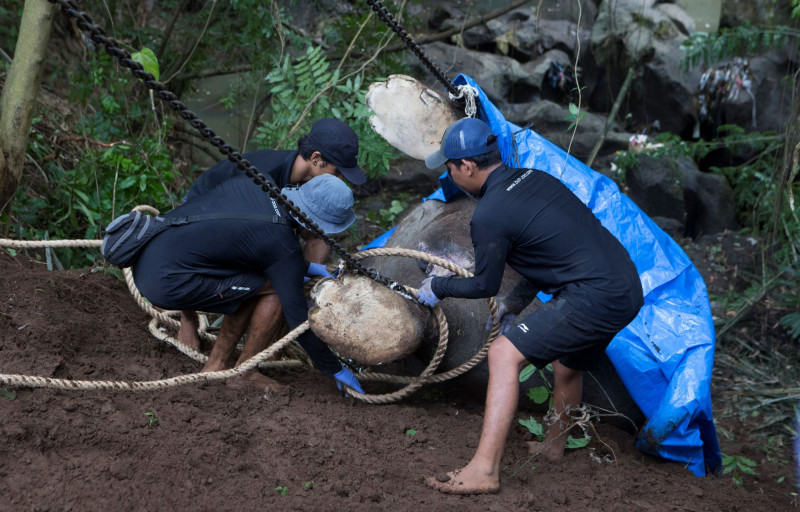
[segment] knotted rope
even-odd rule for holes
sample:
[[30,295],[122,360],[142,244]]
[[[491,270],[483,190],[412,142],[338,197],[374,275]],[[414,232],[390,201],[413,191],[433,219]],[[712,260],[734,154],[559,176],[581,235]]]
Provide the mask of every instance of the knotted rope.
[[[152,381],[94,381],[59,379],[46,377],[14,374],[0,374],[0,383],[7,386],[72,390],[127,390],[132,391],[164,389],[181,385],[236,377],[256,367],[297,367],[304,364],[299,360],[278,361],[268,361],[309,328],[307,320],[268,348],[252,357],[233,369],[209,372],[201,372]],[[446,318],[438,304],[433,310],[438,322],[440,334],[437,348],[430,362],[419,376],[404,376],[366,371],[358,374],[358,380],[404,384],[403,388],[387,394],[369,394],[347,389],[355,398],[371,404],[384,404],[399,401],[429,383],[440,383],[463,374],[486,358],[490,342],[499,335],[499,323],[496,318],[497,306],[492,297],[488,301],[492,323],[491,329],[482,347],[471,359],[451,370],[438,374],[434,373],[443,359],[447,349],[449,330]],[[181,352],[199,362],[204,363],[208,358],[163,332],[158,322],[177,328],[180,322],[173,317],[178,312],[158,310],[147,302],[135,286],[132,271],[128,268],[123,271],[126,283],[135,301],[152,319],[148,326],[149,332],[156,338],[172,345]],[[397,248],[379,248],[356,253],[351,256],[356,260],[379,256],[398,256],[419,259],[445,268],[462,277],[471,277],[472,273],[449,261],[420,251]],[[103,241],[92,240],[20,241],[0,238],[0,246],[18,248],[68,247],[99,247]],[[198,332],[201,337],[213,340],[217,338],[203,327]],[[136,207],[145,211],[144,207]]]

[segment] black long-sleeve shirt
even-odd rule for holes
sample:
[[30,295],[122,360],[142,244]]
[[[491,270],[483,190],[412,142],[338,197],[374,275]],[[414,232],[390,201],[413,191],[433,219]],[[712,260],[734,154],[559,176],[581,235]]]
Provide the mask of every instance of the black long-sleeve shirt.
[[[243,154],[246,159],[263,174],[268,177],[281,189],[290,184],[292,166],[299,153],[295,150],[259,150]],[[235,163],[224,159],[208,169],[197,178],[185,196],[184,201],[200,196],[211,190],[223,182],[235,176],[244,175],[244,171],[239,170]]]
[[[262,287],[269,279],[279,298],[287,321],[292,329],[307,320],[308,310],[303,290],[303,278],[307,268],[297,236],[290,225],[253,220],[231,219],[214,219],[170,227],[151,240],[139,256],[134,269],[137,284],[145,297],[163,307],[171,309],[195,309],[215,311],[206,307],[214,300],[206,284],[198,276],[218,280],[241,274],[253,275]],[[165,214],[166,218],[214,213],[256,213],[268,216],[277,215],[288,218],[286,212],[244,174],[240,173],[219,181],[202,195],[193,196],[179,207]],[[341,370],[341,364],[327,346],[309,330],[298,337],[298,341],[324,375],[331,375]]]
[[475,255],[475,270],[473,278],[433,278],[432,289],[437,297],[485,298],[496,295],[500,288],[504,267],[506,263],[543,291],[553,294],[566,291],[575,306],[594,316],[611,319],[628,317],[631,310],[640,308],[642,299],[641,284],[636,269],[626,249],[599,221],[590,210],[559,180],[541,171],[511,168],[502,165],[490,173],[481,191],[481,198],[472,218],[470,226]]

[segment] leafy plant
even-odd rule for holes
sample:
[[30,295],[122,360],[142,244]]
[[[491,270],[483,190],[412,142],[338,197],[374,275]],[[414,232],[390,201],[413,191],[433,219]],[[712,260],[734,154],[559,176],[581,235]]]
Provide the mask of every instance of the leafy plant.
[[15,392],[4,387],[0,389],[0,397],[1,397],[7,400],[12,400],[16,399],[17,396]]
[[331,69],[331,64],[321,47],[309,46],[303,56],[295,59],[287,55],[265,78],[270,96],[269,117],[262,122],[256,131],[255,142],[261,148],[293,147],[300,135],[304,134],[314,121],[320,118],[333,116],[350,125],[359,136],[359,164],[372,177],[388,172],[390,158],[397,152],[370,128],[368,121],[370,114],[365,103],[366,91],[363,74],[357,74],[343,80],[340,69]]
[[158,424],[160,420],[153,411],[148,411],[143,414],[148,418],[148,425],[149,427],[153,427],[157,425]]
[[754,469],[758,463],[744,456],[730,455],[722,454],[723,474],[731,474],[734,484],[740,487],[743,485],[743,475],[756,475],[756,471]]
[[[733,56],[751,54],[786,45],[793,38],[797,38],[800,34],[797,30],[786,26],[764,27],[745,24],[741,26],[730,28],[722,28],[715,33],[696,32],[682,42],[681,48],[684,52],[682,66],[685,71],[702,64],[706,67],[712,63],[727,59]],[[794,10],[799,13],[798,8]]]
[[274,489],[279,492],[281,496],[286,496],[288,492],[288,487],[286,486],[278,486]]
[[570,103],[568,108],[570,113],[563,119],[570,121],[567,131],[573,130],[582,120],[585,116],[586,112],[581,110],[577,104]]
[[553,369],[552,364],[548,364],[544,369],[537,369],[534,365],[530,364],[520,372],[519,379],[520,383],[528,381],[538,370],[544,385],[528,389],[527,396],[537,404],[548,403],[548,409],[552,409],[553,395],[552,388],[548,379],[544,371],[546,370],[552,373]]
[[405,432],[406,435],[414,437],[417,433],[417,430],[413,429],[407,429]]

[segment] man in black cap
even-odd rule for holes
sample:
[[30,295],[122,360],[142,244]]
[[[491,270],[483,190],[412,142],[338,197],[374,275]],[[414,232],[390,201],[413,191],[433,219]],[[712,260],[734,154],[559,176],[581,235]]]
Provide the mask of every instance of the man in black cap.
[[[300,186],[319,175],[330,174],[346,180],[355,185],[366,183],[366,175],[357,165],[358,147],[358,137],[349,125],[334,118],[323,118],[314,123],[309,133],[299,138],[297,150],[260,150],[244,154],[246,159],[263,174],[271,178],[278,187]],[[232,161],[224,160],[205,171],[194,183],[186,195],[184,201],[201,196],[229,179],[243,174]],[[305,239],[304,256],[311,264],[310,271],[325,276],[327,271],[322,263],[327,259],[330,249],[322,239],[314,237],[309,231],[302,230],[301,235]],[[199,325],[196,311],[182,310],[180,327],[177,338],[182,343],[197,351],[201,348],[197,330]],[[281,321],[281,303],[273,293],[271,298],[266,301],[262,312],[274,321],[273,334],[278,332]]]
[[[303,227],[245,175],[241,174],[224,181],[206,193],[192,198],[163,216],[169,219],[185,217],[194,221],[171,226],[153,237],[141,251],[134,265],[134,279],[139,290],[154,306],[174,310],[199,310],[224,314],[223,324],[203,371],[228,370],[234,363],[234,351],[239,339],[249,329],[247,340],[236,366],[265,349],[272,340],[273,328],[271,297],[278,297],[289,326],[294,329],[307,319],[308,309],[303,290],[303,277],[309,274],[309,264],[304,259],[295,230]],[[345,183],[331,175],[323,174],[313,178],[299,189],[284,188],[282,192],[327,234],[338,233],[348,228],[355,219],[352,193]],[[350,370],[343,366],[326,345],[308,329],[297,340],[323,375],[332,376],[341,390],[344,384],[360,392],[361,388]],[[280,387],[277,382],[255,369],[227,382],[271,391]]]
[[553,408],[547,438],[538,449],[550,460],[562,458],[570,424],[570,408],[578,406],[582,396],[582,371],[591,369],[615,335],[634,319],[643,304],[642,286],[636,269],[626,249],[564,184],[547,173],[531,169],[509,168],[503,164],[495,137],[487,123],[468,117],[450,125],[443,136],[440,149],[425,160],[429,169],[446,165],[451,179],[463,190],[480,199],[470,223],[475,256],[475,275],[470,278],[426,278],[418,291],[419,301],[432,307],[445,297],[483,298],[497,295],[506,263],[540,289],[553,295],[552,299],[492,343],[488,352],[489,379],[483,428],[476,453],[466,467],[450,473],[444,481],[431,477],[425,481],[430,486],[446,493],[469,494],[496,492],[500,489],[499,468],[504,446],[518,402],[520,371],[528,362],[541,369],[552,362],[554,370]]

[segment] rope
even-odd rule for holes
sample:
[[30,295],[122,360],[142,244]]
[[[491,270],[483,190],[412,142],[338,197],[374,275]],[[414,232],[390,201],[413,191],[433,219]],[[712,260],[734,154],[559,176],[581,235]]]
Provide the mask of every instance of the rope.
[[[68,390],[112,390],[145,391],[163,389],[193,383],[232,378],[244,373],[256,367],[281,368],[297,368],[303,366],[303,362],[296,360],[268,361],[309,328],[307,320],[269,347],[233,369],[210,372],[202,372],[153,381],[91,381],[58,379],[45,377],[13,374],[0,374],[0,384],[15,387],[46,388]],[[443,359],[448,346],[449,328],[443,312],[438,305],[433,308],[439,327],[440,334],[437,348],[430,362],[419,376],[402,376],[368,371],[357,374],[360,381],[406,384],[403,388],[387,394],[374,394],[360,393],[348,388],[348,393],[369,404],[386,404],[401,400],[426,384],[440,383],[464,374],[486,358],[490,344],[499,334],[499,323],[496,319],[497,307],[495,299],[489,297],[488,302],[492,324],[486,340],[479,351],[471,359],[451,370],[438,374],[434,373]],[[158,310],[145,300],[135,285],[131,268],[125,268],[123,272],[127,286],[137,304],[152,318],[148,326],[149,332],[156,338],[170,344],[182,353],[201,363],[207,362],[207,356],[195,351],[164,332],[159,322],[177,329],[181,323],[174,318],[179,312]],[[380,256],[386,257],[397,256],[418,259],[443,267],[462,277],[471,277],[472,273],[449,261],[420,251],[398,248],[376,248],[352,254],[354,260]],[[89,240],[20,241],[0,238],[0,247],[30,248],[76,246],[99,246],[101,241]],[[215,340],[215,336],[202,328],[197,332],[206,339]]]
[[450,94],[449,96],[451,101],[457,101],[455,100],[463,99],[466,103],[464,108],[466,117],[473,118],[477,113],[477,108],[476,99],[478,96],[478,89],[467,84],[463,84],[456,87],[459,90],[457,95]]

